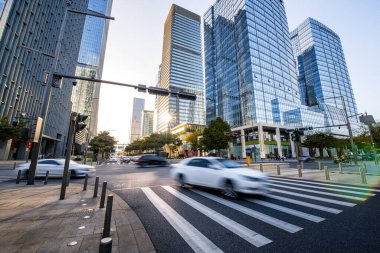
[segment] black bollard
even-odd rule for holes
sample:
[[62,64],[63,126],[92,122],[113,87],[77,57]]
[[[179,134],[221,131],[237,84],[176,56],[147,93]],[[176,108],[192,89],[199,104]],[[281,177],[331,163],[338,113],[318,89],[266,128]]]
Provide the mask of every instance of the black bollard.
[[88,178],[88,174],[87,175],[86,173],[85,178],[84,184],[83,191],[85,191],[87,190]]
[[16,180],[16,184],[19,184],[20,179],[21,175],[21,170],[19,170],[17,176]]
[[108,195],[107,200],[106,212],[105,213],[104,225],[102,238],[105,238],[110,236],[111,219],[112,211],[113,199],[113,195]]
[[13,166],[13,170],[17,169],[16,168],[16,164],[17,166],[16,161]]
[[47,185],[49,173],[49,169],[48,171],[47,169],[45,177],[44,185]]
[[67,176],[66,186],[68,187],[70,182],[71,175],[71,171],[69,169]]
[[94,189],[94,193],[93,197],[96,198],[97,197],[98,187],[99,181],[99,177],[96,177]]
[[105,180],[103,183],[101,197],[100,204],[99,208],[104,208],[105,196],[106,195],[107,183]]
[[277,175],[278,175],[282,174],[280,172],[280,165],[277,165]]
[[101,239],[99,249],[99,253],[111,253],[112,251],[112,239],[111,237],[108,237]]

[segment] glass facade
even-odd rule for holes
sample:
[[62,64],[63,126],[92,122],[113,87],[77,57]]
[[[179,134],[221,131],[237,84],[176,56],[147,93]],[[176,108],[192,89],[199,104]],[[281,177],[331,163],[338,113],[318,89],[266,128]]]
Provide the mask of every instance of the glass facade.
[[157,98],[158,123],[158,130],[162,132],[170,131],[171,128],[183,123],[191,123],[205,125],[204,92],[202,58],[201,37],[200,28],[200,17],[193,13],[176,5],[172,5],[171,9],[165,22],[162,60],[159,86],[166,89],[183,91],[192,93],[197,95],[196,101],[190,101],[171,96],[166,98],[161,96]]
[[[302,104],[309,106],[325,103],[332,106],[343,109],[342,96],[344,99],[348,115],[357,115],[357,108],[343,51],[339,36],[329,28],[318,21],[311,18],[309,18],[291,32],[291,38],[295,60],[297,65],[297,72],[300,89],[302,96]],[[326,98],[336,97],[331,99]]]
[[207,104],[206,122],[208,123],[216,117],[221,117],[233,127],[251,125],[256,123],[280,125],[285,125],[284,112],[297,108],[301,105],[289,32],[283,1],[275,0],[270,1],[264,0],[219,0],[204,14],[204,39],[206,100]]
[[[76,75],[81,76],[101,79],[102,75],[103,64],[108,30],[108,20],[90,16],[86,16],[78,60],[76,71]],[[97,130],[98,110],[100,87],[99,83],[84,81],[78,81],[77,86],[73,89],[72,98],[73,106],[72,110],[84,115],[88,115],[87,123],[91,137],[96,135]],[[88,5],[88,10],[101,14],[110,16],[112,0],[89,0]],[[78,135],[77,142],[82,143],[87,139],[83,133]]]
[[137,140],[141,137],[142,125],[142,119],[145,104],[145,100],[140,98],[134,98],[133,105],[132,119],[131,124],[130,143]]
[[142,114],[142,120],[141,137],[143,137],[151,135],[153,132],[153,126],[154,112],[152,111],[144,110]]

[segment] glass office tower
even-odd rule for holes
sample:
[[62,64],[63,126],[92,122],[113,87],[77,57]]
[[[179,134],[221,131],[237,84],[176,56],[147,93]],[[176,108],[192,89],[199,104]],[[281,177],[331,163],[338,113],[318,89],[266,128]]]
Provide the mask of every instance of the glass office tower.
[[[109,20],[102,19],[97,17],[87,16],[85,22],[78,59],[78,63],[76,69],[76,75],[85,77],[101,79],[108,32]],[[97,131],[98,111],[100,88],[100,83],[91,82],[78,80],[77,85],[73,88],[72,98],[73,106],[72,110],[81,114],[89,116],[86,122],[89,133],[88,137],[86,131],[83,131],[76,136],[76,143],[84,143],[88,139],[96,135]],[[112,0],[89,0],[88,5],[88,10],[96,13],[109,16],[111,12]]]
[[164,38],[159,87],[167,89],[189,92],[197,95],[196,101],[190,101],[171,96],[167,97],[160,96],[157,100],[158,122],[158,128],[160,132],[165,132],[182,123],[189,123],[205,125],[204,94],[202,56],[200,24],[200,16],[197,15],[183,8],[173,4],[166,20],[164,30]]
[[[332,106],[343,109],[342,96],[345,102],[348,115],[357,115],[357,108],[343,51],[341,42],[339,37],[336,33],[326,26],[318,21],[311,18],[308,18],[291,33],[291,39],[295,58],[297,65],[297,72],[302,100],[302,104],[309,106],[325,103]],[[353,120],[357,121],[355,117]]]
[[141,123],[142,121],[141,133],[141,137],[145,137],[151,135],[153,132],[154,115],[154,111],[143,110],[142,117]]
[[283,1],[275,0],[256,0],[252,1],[240,0],[219,0],[204,14],[204,35],[206,102],[206,122],[208,123],[216,117],[221,117],[233,127],[245,126],[258,123],[262,124],[285,125],[283,112],[300,107],[300,96],[296,78],[295,68],[287,21]]
[[137,140],[141,137],[142,121],[142,117],[145,104],[145,100],[140,98],[134,98],[133,104],[133,108],[131,124],[130,141],[130,143]]

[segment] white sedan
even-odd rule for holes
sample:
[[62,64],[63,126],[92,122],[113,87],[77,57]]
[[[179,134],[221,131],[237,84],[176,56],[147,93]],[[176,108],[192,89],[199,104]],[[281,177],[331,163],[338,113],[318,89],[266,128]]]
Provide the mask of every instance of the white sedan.
[[173,166],[171,173],[172,178],[178,181],[183,186],[187,184],[219,189],[224,195],[235,198],[238,197],[238,193],[252,194],[265,195],[269,193],[268,184],[268,179],[267,175],[261,172],[252,170],[252,169],[242,167],[241,165],[233,161],[221,158],[207,157],[196,157],[184,160],[180,163]]
[[[36,177],[42,177],[46,175],[46,171],[50,170],[49,171],[49,177],[62,177],[64,169],[65,159],[42,159],[38,160],[36,172]],[[75,177],[83,177],[87,174],[91,175],[95,173],[95,168],[96,167],[77,163],[71,160],[69,166],[69,171],[71,171],[71,175]],[[17,165],[17,169],[22,171],[21,175],[26,178],[29,171],[30,163],[23,164]]]

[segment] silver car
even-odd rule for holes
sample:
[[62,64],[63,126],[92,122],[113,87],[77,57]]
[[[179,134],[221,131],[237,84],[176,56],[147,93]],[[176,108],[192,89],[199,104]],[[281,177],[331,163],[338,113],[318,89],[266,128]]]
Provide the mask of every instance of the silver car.
[[[46,171],[49,171],[49,177],[63,177],[63,173],[64,169],[65,159],[42,159],[38,160],[36,172],[36,177],[42,177],[46,175]],[[95,174],[95,167],[89,165],[79,164],[73,161],[70,161],[69,168],[70,173],[74,177],[83,177],[87,174],[90,175]],[[17,166],[16,169],[21,170],[22,177],[26,178],[29,171],[30,163],[25,163]]]

